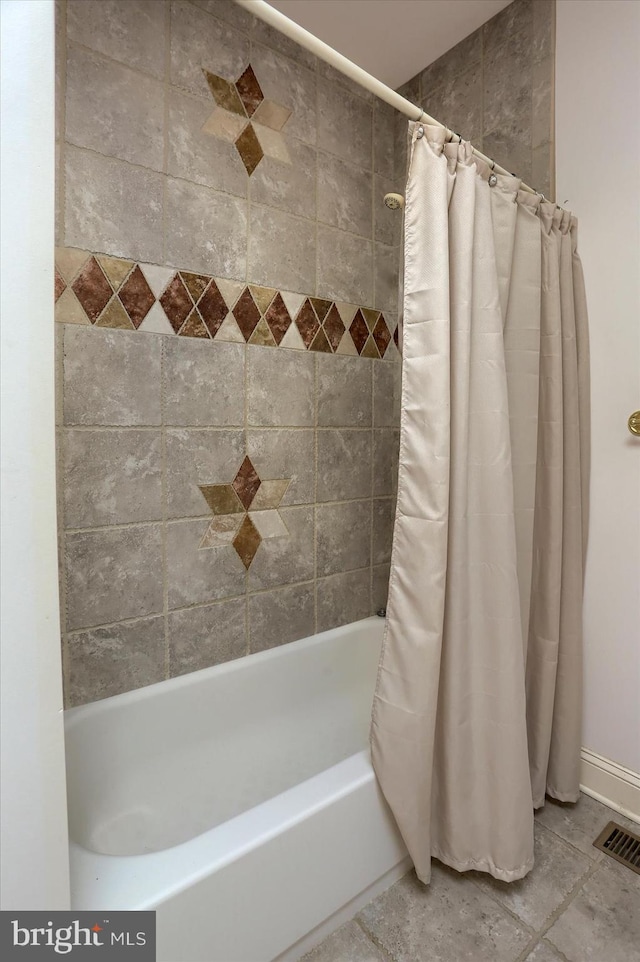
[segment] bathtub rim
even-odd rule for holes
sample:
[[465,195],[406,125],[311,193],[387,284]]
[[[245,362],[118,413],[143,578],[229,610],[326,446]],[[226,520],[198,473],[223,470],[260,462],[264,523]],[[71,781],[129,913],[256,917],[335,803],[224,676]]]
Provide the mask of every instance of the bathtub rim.
[[97,716],[118,707],[145,701],[158,695],[161,690],[166,693],[179,690],[190,685],[199,685],[214,677],[222,676],[258,665],[265,661],[272,661],[284,657],[291,652],[292,646],[296,646],[296,651],[303,651],[311,649],[329,641],[343,637],[351,633],[352,629],[367,626],[379,629],[381,641],[385,620],[374,615],[355,622],[333,628],[293,641],[201,669],[189,672],[70,708],[64,710],[65,738],[68,731],[80,725],[86,716]]

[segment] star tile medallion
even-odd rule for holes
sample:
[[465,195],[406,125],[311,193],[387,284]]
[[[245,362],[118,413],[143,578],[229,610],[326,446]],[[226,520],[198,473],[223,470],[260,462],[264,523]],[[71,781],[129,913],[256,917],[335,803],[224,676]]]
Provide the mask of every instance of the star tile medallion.
[[248,570],[262,541],[290,535],[278,509],[292,479],[261,480],[248,455],[239,468],[233,481],[229,484],[199,485],[200,490],[214,516],[198,547],[202,549],[232,546]]
[[265,155],[284,163],[292,163],[281,131],[291,114],[291,109],[265,98],[253,69],[250,64],[233,84],[203,68],[203,72],[217,107],[202,127],[203,132],[234,144],[250,177]]

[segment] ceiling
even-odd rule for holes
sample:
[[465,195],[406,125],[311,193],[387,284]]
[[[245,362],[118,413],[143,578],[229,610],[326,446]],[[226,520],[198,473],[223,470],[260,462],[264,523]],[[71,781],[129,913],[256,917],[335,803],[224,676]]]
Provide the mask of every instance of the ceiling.
[[512,0],[269,0],[270,4],[392,88],[397,88],[464,38],[506,6]]

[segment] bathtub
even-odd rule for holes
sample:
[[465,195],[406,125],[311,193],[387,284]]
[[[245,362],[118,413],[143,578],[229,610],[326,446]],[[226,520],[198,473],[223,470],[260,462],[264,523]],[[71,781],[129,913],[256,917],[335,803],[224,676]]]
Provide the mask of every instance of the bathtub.
[[374,778],[368,751],[369,718],[383,628],[383,619],[372,618],[237,660],[67,711],[65,721],[73,910],[155,909],[159,962],[293,962],[409,868],[408,855]]

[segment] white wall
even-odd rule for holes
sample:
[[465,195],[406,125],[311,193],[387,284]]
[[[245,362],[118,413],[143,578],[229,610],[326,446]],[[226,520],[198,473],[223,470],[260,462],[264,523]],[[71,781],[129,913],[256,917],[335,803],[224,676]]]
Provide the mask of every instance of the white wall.
[[592,454],[591,521],[585,592],[585,747],[640,773],[640,441],[629,434],[625,423],[630,413],[640,408],[640,23],[640,3],[628,0],[557,0],[556,105],[557,201],[575,212],[579,219],[579,249],[584,266],[590,319],[592,396]]
[[2,0],[0,9],[2,114],[0,307],[2,484],[0,675],[0,839],[1,849],[0,904],[3,909],[63,909],[69,906],[68,858],[56,545],[53,277],[54,223],[54,9],[52,0]]

